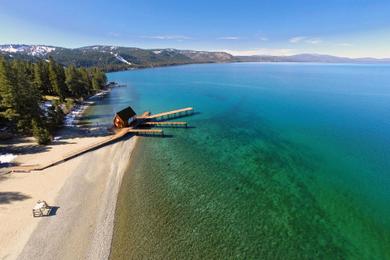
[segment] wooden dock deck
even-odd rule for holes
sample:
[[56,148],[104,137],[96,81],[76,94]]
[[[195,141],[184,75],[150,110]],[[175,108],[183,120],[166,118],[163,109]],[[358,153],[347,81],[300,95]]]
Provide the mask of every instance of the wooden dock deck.
[[143,117],[145,119],[153,119],[164,118],[168,118],[176,116],[189,115],[187,114],[193,113],[194,109],[192,107],[188,107],[186,108],[181,109],[165,112],[156,114]]
[[166,121],[162,122],[158,121],[159,122],[145,122],[140,125],[151,126],[167,126],[178,127],[182,126],[186,127],[188,126],[187,122],[164,122]]
[[23,172],[40,171],[64,162],[74,158],[78,156],[88,152],[99,148],[116,141],[120,139],[129,133],[137,135],[156,136],[164,136],[164,131],[161,129],[143,129],[137,128],[138,125],[155,126],[183,126],[187,127],[187,122],[172,122],[152,121],[148,121],[155,119],[168,119],[188,115],[193,113],[194,109],[190,107],[180,109],[156,114],[152,115],[150,112],[145,112],[141,115],[136,118],[140,121],[132,127],[123,128],[119,130],[114,134],[109,136],[105,139],[99,142],[83,148],[79,150],[69,154],[64,155],[63,157],[59,159],[44,165],[25,165],[10,167],[6,173],[15,172]]

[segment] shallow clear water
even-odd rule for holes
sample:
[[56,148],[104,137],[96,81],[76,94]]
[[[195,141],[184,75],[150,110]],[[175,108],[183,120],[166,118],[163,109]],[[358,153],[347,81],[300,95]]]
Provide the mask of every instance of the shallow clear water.
[[105,101],[91,110],[89,119],[110,122],[113,112],[131,104],[139,114],[146,110],[157,112],[183,107],[192,106],[200,113],[184,119],[194,128],[186,129],[166,129],[165,133],[170,134],[171,138],[143,138],[134,156],[129,172],[124,178],[118,205],[111,258],[190,258],[341,258],[385,259],[390,257],[390,65],[277,64],[244,63],[229,64],[195,65],[111,73],[109,79],[129,86],[115,89]]

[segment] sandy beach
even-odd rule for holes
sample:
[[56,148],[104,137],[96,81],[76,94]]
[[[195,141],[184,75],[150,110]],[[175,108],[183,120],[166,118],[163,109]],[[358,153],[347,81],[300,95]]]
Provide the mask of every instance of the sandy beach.
[[[0,175],[0,241],[0,259],[105,259],[109,257],[112,234],[116,200],[123,174],[128,166],[130,156],[136,144],[137,137],[131,137],[80,156],[68,161],[41,171]],[[71,151],[87,146],[106,137],[86,137],[62,140],[62,143],[54,144],[41,151],[18,156],[17,163],[30,164],[40,163],[58,158]],[[32,209],[37,200],[45,200],[51,206],[55,207],[55,215],[38,218],[32,218]]]

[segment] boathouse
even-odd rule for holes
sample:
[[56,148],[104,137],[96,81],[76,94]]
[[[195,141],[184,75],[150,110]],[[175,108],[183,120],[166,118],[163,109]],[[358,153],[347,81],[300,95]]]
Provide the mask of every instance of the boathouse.
[[136,113],[130,106],[126,108],[116,113],[116,114],[113,120],[113,123],[116,128],[121,128],[129,126],[135,119],[136,117]]

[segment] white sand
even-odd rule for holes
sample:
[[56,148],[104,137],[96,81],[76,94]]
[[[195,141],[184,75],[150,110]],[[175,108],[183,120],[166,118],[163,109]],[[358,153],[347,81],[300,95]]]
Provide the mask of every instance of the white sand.
[[[16,141],[12,146],[14,150],[21,150],[21,154],[17,153],[12,155],[16,157],[12,159],[12,163],[16,163],[18,166],[39,165],[46,165],[52,162],[60,160],[65,156],[89,146],[95,143],[100,142],[108,138],[105,136],[99,136],[97,137],[88,137],[62,138],[56,141],[49,145],[45,146],[38,146],[36,143],[34,138],[30,137],[26,137],[18,139]],[[8,144],[1,144],[0,148],[7,149]],[[0,174],[7,171],[7,168],[0,168]]]
[[[118,142],[104,147],[43,171],[30,173],[15,173],[0,176],[0,259],[106,259],[109,255],[111,243],[116,200],[122,178],[136,143],[136,136],[130,139]],[[18,160],[31,164],[52,160],[72,150],[69,146],[75,146],[79,149],[80,144],[91,143],[92,139],[87,138],[64,145],[54,146],[47,152],[18,156]],[[59,207],[55,216],[36,218],[32,218],[32,209],[37,200],[45,200],[50,205]]]

